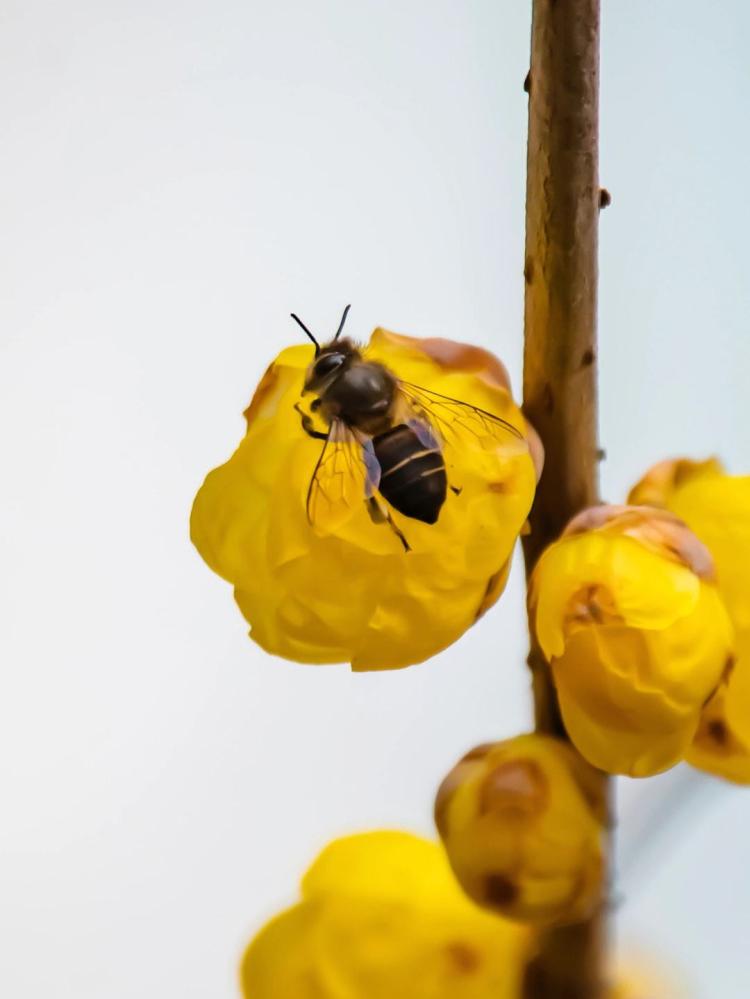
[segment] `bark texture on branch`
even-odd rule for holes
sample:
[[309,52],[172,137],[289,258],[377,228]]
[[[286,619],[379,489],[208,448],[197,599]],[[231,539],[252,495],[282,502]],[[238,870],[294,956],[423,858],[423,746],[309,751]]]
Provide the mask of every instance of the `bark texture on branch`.
[[571,516],[597,499],[596,354],[597,234],[600,208],[598,174],[598,122],[599,0],[534,0],[529,98],[525,268],[526,293],[525,306],[524,409],[544,442],[547,461],[532,513],[532,532],[524,549],[529,564],[533,564],[544,547],[559,534]]
[[[597,303],[597,237],[600,196],[598,166],[599,0],[533,0],[531,66],[525,86],[529,94],[525,267],[524,409],[545,446],[545,467],[530,516],[531,533],[523,541],[528,575],[545,547],[557,537],[573,514],[597,501],[598,486],[596,309]],[[605,999],[605,902],[599,915],[587,923],[542,933],[539,952],[527,971],[524,999]],[[537,731],[565,735],[545,658],[533,644],[528,658],[532,671]],[[606,777],[601,774],[602,793],[606,797]]]

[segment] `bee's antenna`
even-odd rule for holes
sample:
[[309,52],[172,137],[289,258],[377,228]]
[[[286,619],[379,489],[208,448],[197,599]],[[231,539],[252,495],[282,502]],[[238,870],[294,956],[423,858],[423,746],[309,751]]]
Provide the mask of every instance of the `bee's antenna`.
[[344,310],[342,318],[338,329],[333,339],[334,341],[338,339],[343,329],[351,305],[347,305]]
[[316,338],[295,313],[291,313],[291,318],[298,324],[313,343],[315,347],[315,352],[316,358],[320,351],[320,346]]

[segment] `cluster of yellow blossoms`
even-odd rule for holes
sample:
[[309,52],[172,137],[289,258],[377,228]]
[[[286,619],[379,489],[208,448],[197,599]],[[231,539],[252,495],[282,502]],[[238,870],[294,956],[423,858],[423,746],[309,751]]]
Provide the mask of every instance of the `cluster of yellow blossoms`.
[[[513,547],[530,507],[542,461],[538,439],[513,402],[505,369],[488,351],[440,339],[418,340],[377,329],[362,352],[364,360],[385,365],[401,382],[420,385],[440,399],[455,399],[507,421],[519,436],[460,432],[444,453],[450,489],[435,526],[391,512],[396,526],[409,534],[409,550],[368,512],[364,494],[327,525],[310,524],[305,502],[322,446],[303,432],[298,408],[313,356],[310,344],[285,349],[268,369],[246,413],[248,431],[234,455],[207,477],[194,502],[191,536],[208,564],[234,585],[236,601],[252,627],[251,636],[267,651],[308,664],[349,661],[355,670],[397,668],[423,661],[456,640],[501,595]],[[683,760],[736,781],[750,782],[750,594],[744,573],[750,554],[750,478],[728,477],[715,460],[699,463],[682,460],[658,464],[632,491],[628,506],[602,506],[583,511],[539,560],[529,586],[530,617],[538,646],[550,664],[566,729],[577,749],[591,764],[608,772],[648,777]]]
[[[518,999],[538,929],[589,919],[605,901],[606,808],[597,771],[646,777],[684,761],[733,781],[750,784],[750,477],[729,477],[717,461],[674,460],[654,466],[632,490],[626,506],[594,506],[577,515],[535,565],[527,592],[533,640],[549,665],[570,743],[542,735],[526,735],[471,750],[447,775],[436,797],[435,818],[443,845],[396,832],[367,833],[332,843],[303,879],[301,902],[274,918],[249,945],[242,966],[242,986],[249,999],[384,999],[407,994],[414,999]],[[387,367],[400,382],[420,385],[438,399],[457,399],[515,428],[506,437],[476,429],[443,451],[450,489],[436,526],[392,513],[395,532],[369,515],[364,493],[325,524],[309,522],[307,498],[322,446],[303,432],[298,406],[314,354],[307,344],[287,349],[270,365],[247,411],[247,433],[232,458],[209,475],[195,500],[191,522],[192,539],[209,565],[231,583],[254,640],[271,653],[305,663],[350,662],[354,670],[398,668],[423,661],[456,640],[498,598],[504,587],[513,548],[531,506],[543,456],[537,437],[513,402],[503,365],[487,351],[437,339],[419,341],[377,329],[362,354]],[[636,986],[612,985],[612,999],[639,999]],[[408,549],[398,538],[408,530]]]
[[484,912],[465,897],[455,882],[439,844],[402,832],[382,831],[351,836],[329,844],[302,879],[301,901],[272,920],[250,943],[241,966],[242,988],[248,999],[318,999],[341,996],[356,999],[393,999],[402,995],[420,999],[519,999],[523,963],[530,944],[529,930]]
[[[525,967],[535,954],[535,933],[527,927],[482,910],[465,896],[455,882],[439,844],[404,832],[380,831],[353,835],[328,844],[302,880],[300,901],[271,920],[252,940],[241,961],[240,982],[245,999],[465,999],[522,999]],[[678,999],[669,985],[631,969],[624,975],[612,973],[611,999]]]
[[750,477],[729,476],[715,459],[695,463],[684,459],[659,463],[630,492],[629,506],[594,507],[581,513],[539,560],[529,586],[529,605],[536,639],[551,667],[566,730],[578,751],[594,765],[610,773],[649,776],[684,760],[711,773],[741,783],[750,783],[750,497]]
[[563,717],[572,742],[589,761],[607,772],[649,776],[684,760],[711,773],[741,783],[750,783],[750,504],[750,476],[729,476],[715,459],[698,462],[683,459],[663,462],[653,467],[631,491],[628,506],[595,508],[582,512],[541,558],[530,581],[529,602],[536,638],[551,666]]

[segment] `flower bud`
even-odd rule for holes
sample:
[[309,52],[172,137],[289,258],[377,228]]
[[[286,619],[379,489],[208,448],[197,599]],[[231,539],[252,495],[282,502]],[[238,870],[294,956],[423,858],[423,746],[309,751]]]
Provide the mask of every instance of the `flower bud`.
[[570,522],[562,537],[542,554],[533,574],[529,594],[531,616],[537,640],[551,667],[566,730],[581,754],[595,766],[612,773],[647,776],[669,768],[683,758],[697,730],[702,707],[716,689],[733,651],[733,630],[716,586],[711,555],[681,520],[663,511],[647,507],[599,506],[585,511]]
[[462,758],[441,784],[435,803],[435,820],[454,872],[465,891],[476,902],[506,916],[539,925],[567,924],[585,919],[601,904],[605,807],[598,795],[598,784],[585,763],[561,740],[539,735],[526,735],[476,748]]
[[301,902],[272,919],[251,942],[244,956],[240,973],[243,995],[250,999],[315,999],[344,996],[360,999],[445,999],[519,999],[523,971],[531,943],[527,930],[483,911],[466,898],[456,883],[440,845],[402,832],[380,831],[346,837],[328,845],[303,879]]
[[718,587],[736,631],[736,659],[728,663],[720,687],[703,710],[697,734],[687,754],[688,762],[701,769],[739,783],[750,784],[750,575],[750,476],[727,475],[715,458],[700,462],[681,459],[662,462],[652,468],[631,491],[631,501],[647,501],[663,507],[682,518],[710,551],[715,563]]
[[[304,663],[350,662],[354,670],[396,668],[423,661],[455,641],[500,596],[507,577],[511,553],[532,502],[542,447],[512,400],[506,373],[499,361],[485,350],[438,339],[418,340],[377,329],[363,352],[364,360],[384,365],[400,382],[424,388],[412,436],[423,455],[442,450],[448,486],[435,524],[402,514],[384,499],[382,477],[375,507],[367,498],[375,473],[363,456],[364,432],[357,440],[340,427],[322,466],[323,442],[305,433],[298,405],[308,405],[310,391],[303,397],[314,348],[302,345],[284,350],[266,372],[247,411],[248,431],[232,458],[209,474],[196,498],[191,517],[191,538],[210,567],[233,585],[237,604],[252,627],[251,637],[270,653]],[[329,427],[319,407],[304,414],[307,427],[324,436]],[[401,444],[392,473],[410,457]],[[409,417],[395,408],[388,420],[409,422]],[[404,393],[396,393],[397,405],[409,403]],[[313,483],[319,500],[310,505]],[[424,419],[437,419],[431,431]],[[437,470],[434,456],[429,474]]]

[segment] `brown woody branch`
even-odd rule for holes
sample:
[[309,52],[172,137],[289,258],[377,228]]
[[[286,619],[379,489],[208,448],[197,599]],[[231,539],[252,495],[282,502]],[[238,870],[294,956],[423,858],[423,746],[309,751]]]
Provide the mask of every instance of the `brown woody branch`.
[[[546,447],[545,467],[530,516],[531,532],[523,541],[528,576],[545,547],[557,538],[571,516],[597,500],[597,357],[596,338],[598,214],[602,205],[598,172],[599,0],[533,0],[531,67],[524,86],[529,94],[525,267],[524,409]],[[526,976],[525,999],[603,999],[605,992],[605,899],[599,915],[587,923],[545,932]],[[533,641],[529,661],[532,671],[537,731],[566,736],[547,665]],[[600,775],[602,794],[606,797],[606,776]]]

